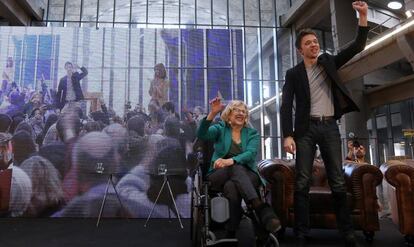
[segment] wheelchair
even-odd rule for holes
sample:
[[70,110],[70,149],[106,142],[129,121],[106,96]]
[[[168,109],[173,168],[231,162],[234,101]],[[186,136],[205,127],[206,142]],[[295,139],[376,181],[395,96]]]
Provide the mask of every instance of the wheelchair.
[[[237,246],[278,247],[279,243],[274,234],[268,232],[262,226],[258,217],[253,210],[243,204],[243,214],[235,238],[226,238],[224,229],[225,223],[229,217],[229,209],[227,199],[219,192],[211,190],[209,183],[205,178],[209,167],[212,151],[212,144],[203,144],[201,149],[199,146],[194,154],[195,164],[191,170],[191,174],[193,183],[191,194],[191,238],[193,247],[222,246]],[[263,193],[260,193],[263,199]],[[263,187],[260,191],[263,192]]]

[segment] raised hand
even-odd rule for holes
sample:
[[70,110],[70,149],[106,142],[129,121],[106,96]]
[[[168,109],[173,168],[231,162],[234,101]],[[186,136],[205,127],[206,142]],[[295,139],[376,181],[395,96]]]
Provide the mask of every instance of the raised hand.
[[211,112],[216,114],[222,111],[224,108],[225,107],[223,103],[222,105],[221,98],[217,97],[213,99],[209,102],[211,110],[210,108],[210,110]]
[[362,1],[354,1],[352,4],[353,9],[357,11],[358,12],[360,16],[367,16],[368,8],[368,6],[366,2]]

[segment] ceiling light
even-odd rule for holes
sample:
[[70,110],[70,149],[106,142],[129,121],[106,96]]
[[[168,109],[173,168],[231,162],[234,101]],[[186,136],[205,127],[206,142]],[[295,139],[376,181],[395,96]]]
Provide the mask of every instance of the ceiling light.
[[398,1],[390,1],[387,6],[388,6],[388,8],[392,9],[397,10],[402,8],[402,3]]

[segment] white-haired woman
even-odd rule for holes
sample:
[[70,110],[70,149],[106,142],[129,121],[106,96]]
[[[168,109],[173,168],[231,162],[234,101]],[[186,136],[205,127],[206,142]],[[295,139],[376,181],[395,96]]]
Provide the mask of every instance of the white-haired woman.
[[[255,161],[260,140],[260,136],[256,130],[247,126],[249,119],[248,109],[246,105],[243,101],[236,100],[232,101],[224,108],[220,98],[217,97],[210,101],[210,111],[207,117],[202,120],[197,134],[200,139],[214,142],[214,152],[212,156],[211,165],[206,178],[211,182],[211,187],[215,190],[222,191],[225,197],[229,199],[230,207],[230,220],[226,225],[227,237],[234,236],[240,221],[242,212],[241,205],[242,199],[256,211],[262,223],[268,231],[273,232],[277,231],[280,227],[280,222],[270,206],[261,201],[257,189],[260,185],[261,181]],[[217,114],[224,109],[221,115],[222,122],[212,125],[211,124]]]

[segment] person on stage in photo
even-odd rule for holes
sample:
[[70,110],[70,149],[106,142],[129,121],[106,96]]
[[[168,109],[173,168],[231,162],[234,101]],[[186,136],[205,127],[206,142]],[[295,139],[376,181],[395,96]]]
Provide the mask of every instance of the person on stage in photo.
[[[351,98],[349,93],[340,80],[338,74],[338,69],[358,53],[364,49],[368,34],[367,19],[368,5],[363,1],[354,1],[351,6],[359,13],[359,25],[356,39],[346,48],[336,55],[330,55],[326,53],[319,55],[320,48],[316,33],[309,29],[301,30],[297,36],[296,47],[303,58],[302,62],[286,72],[285,82],[282,99],[281,116],[285,151],[296,155],[296,163],[295,168],[296,172],[294,198],[294,214],[295,218],[294,231],[296,236],[297,246],[305,246],[307,237],[309,233],[309,189],[316,146],[318,144],[325,165],[334,203],[338,228],[343,237],[346,246],[358,246],[355,236],[347,202],[346,187],[342,162],[340,133],[336,121],[345,113],[360,110]],[[295,102],[295,122],[293,127],[293,116],[294,100]]]
[[[211,183],[212,189],[216,191],[222,191],[225,197],[229,200],[230,210],[230,218],[226,226],[226,237],[234,237],[239,225],[242,214],[241,203],[242,199],[251,207],[255,210],[261,222],[269,232],[276,232],[280,227],[280,221],[270,206],[262,201],[258,193],[258,188],[262,182],[256,166],[256,157],[260,141],[260,137],[256,129],[248,127],[249,115],[247,106],[243,101],[233,100],[224,108],[219,96],[210,101],[210,111],[208,115],[201,120],[197,135],[201,140],[214,142],[214,152],[212,156],[211,165],[206,177]],[[222,111],[221,117],[222,121],[216,124],[211,124],[215,117]]]
[[[83,93],[81,88],[80,81],[88,74],[88,70],[84,67],[79,68],[78,66],[68,61],[64,66],[67,74],[61,78],[58,86],[57,97],[57,107],[61,110],[67,105],[79,106],[78,102],[84,99]],[[79,69],[81,70],[80,74],[78,71]]]
[[167,79],[167,72],[165,67],[164,64],[160,63],[154,66],[154,78],[151,82],[149,92],[150,97],[151,95],[151,100],[157,100],[160,106],[163,106],[168,100],[168,95],[170,84],[168,80]]

